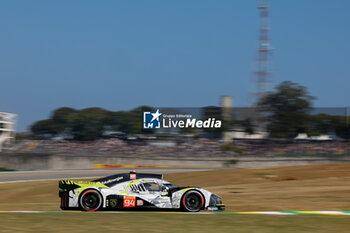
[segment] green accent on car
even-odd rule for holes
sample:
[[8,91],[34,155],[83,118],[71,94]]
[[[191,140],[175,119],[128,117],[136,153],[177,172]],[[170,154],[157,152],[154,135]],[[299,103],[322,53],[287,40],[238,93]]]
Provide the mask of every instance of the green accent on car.
[[194,189],[192,188],[186,188],[181,190],[182,192],[183,193],[189,190]]
[[69,185],[76,185],[80,187],[75,189],[76,194],[80,196],[81,193],[85,190],[91,188],[109,188],[109,187],[99,182],[81,181],[63,180],[63,182]]
[[134,185],[138,183],[139,181],[139,179],[137,179],[131,182],[127,185],[127,188],[131,187],[131,185]]
[[94,187],[109,188],[109,187],[99,182],[82,181],[75,181],[69,180],[65,180],[63,181],[67,184],[74,185],[78,185],[83,188],[86,187],[84,188],[90,187]]

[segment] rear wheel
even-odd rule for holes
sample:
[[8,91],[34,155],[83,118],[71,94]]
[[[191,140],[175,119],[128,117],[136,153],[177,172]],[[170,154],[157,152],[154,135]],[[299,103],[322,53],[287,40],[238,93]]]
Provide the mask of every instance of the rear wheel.
[[204,200],[203,195],[199,192],[195,190],[191,190],[183,195],[182,200],[182,206],[185,211],[192,212],[197,212],[201,210],[204,205]]
[[88,190],[84,192],[83,192],[80,198],[80,199],[79,203],[82,210],[87,211],[95,211],[99,209],[101,207],[102,203],[102,197],[100,193],[95,190]]

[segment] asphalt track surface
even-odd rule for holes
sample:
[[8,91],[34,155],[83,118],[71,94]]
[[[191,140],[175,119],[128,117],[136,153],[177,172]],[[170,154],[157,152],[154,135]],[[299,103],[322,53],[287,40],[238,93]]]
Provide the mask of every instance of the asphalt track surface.
[[54,180],[74,178],[83,178],[102,177],[119,173],[126,173],[133,170],[140,173],[156,173],[163,174],[174,173],[187,172],[209,170],[217,170],[217,168],[213,169],[207,168],[115,168],[113,169],[108,169],[78,170],[68,170],[46,171],[26,171],[4,172],[0,172],[0,183],[22,182],[26,181],[47,180]]

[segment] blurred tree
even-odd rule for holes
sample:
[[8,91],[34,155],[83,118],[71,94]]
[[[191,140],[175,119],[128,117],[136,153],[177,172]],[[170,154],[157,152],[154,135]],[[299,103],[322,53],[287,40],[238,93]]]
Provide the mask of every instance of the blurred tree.
[[107,119],[108,113],[106,110],[99,108],[87,108],[78,112],[73,121],[72,133],[74,137],[74,139],[79,140],[94,140],[101,137],[104,129],[104,123]]
[[243,120],[235,120],[233,123],[233,125],[241,127],[244,132],[246,132],[250,134],[254,134],[255,125],[254,124],[252,119],[248,117],[249,118],[247,118]]
[[348,116],[333,116],[332,119],[332,126],[334,127],[334,131],[336,134],[338,136],[344,139],[350,139],[350,128],[348,122]]
[[347,122],[347,116],[340,116],[324,114],[316,114],[318,115],[314,115],[310,116],[308,132],[307,131],[308,135],[312,136],[316,136],[324,134],[330,134],[334,135],[334,134],[341,138],[345,139],[349,139],[350,137],[350,130],[349,126]]
[[309,118],[309,125],[308,130],[307,132],[309,136],[316,136],[324,134],[334,133],[335,132],[333,122],[333,116],[332,116],[325,114],[318,114],[316,115],[311,115]]
[[299,133],[307,131],[307,126],[309,118],[308,114],[312,105],[311,101],[315,98],[309,95],[306,88],[298,84],[289,81],[285,81],[276,87],[276,92],[271,92],[262,97],[257,104],[258,108],[267,124],[267,129],[270,133],[270,137],[277,138],[290,138],[295,137]]
[[99,108],[87,108],[79,111],[72,108],[66,107],[59,108],[54,111],[49,119],[36,122],[31,127],[32,133],[36,136],[49,138],[61,134],[70,134],[76,140],[94,140],[100,138],[106,129],[118,131],[121,131],[127,134],[152,133],[155,131],[153,130],[143,130],[142,121],[142,111],[153,111],[152,107],[142,106],[129,111],[112,112]]
[[143,119],[143,112],[150,111],[155,112],[153,111],[157,111],[155,109],[149,106],[141,106],[131,110],[128,117],[129,117],[129,128],[130,132],[128,133],[134,133],[132,134],[138,133],[147,134],[151,134],[155,132],[153,129],[143,129],[143,121],[139,119]]
[[232,122],[229,120],[224,120],[222,114],[222,108],[220,107],[213,106],[210,106],[202,108],[203,116],[201,120],[206,120],[209,118],[214,118],[217,120],[221,120],[222,124],[223,125],[219,128],[203,128],[202,131],[203,131],[205,136],[209,138],[215,138],[217,139],[222,137],[222,133],[226,131],[232,127]]
[[31,126],[31,132],[36,136],[42,138],[47,138],[55,136],[58,132],[60,130],[56,129],[58,128],[52,119],[47,119],[49,120],[42,120],[38,121]]
[[55,110],[54,111],[51,118],[56,122],[54,123],[63,124],[68,124],[72,122],[73,118],[73,117],[77,112],[78,111],[72,108],[66,107],[62,107]]
[[57,133],[71,132],[76,115],[78,112],[78,111],[72,108],[66,107],[63,107],[56,109],[52,114],[51,118],[56,127]]

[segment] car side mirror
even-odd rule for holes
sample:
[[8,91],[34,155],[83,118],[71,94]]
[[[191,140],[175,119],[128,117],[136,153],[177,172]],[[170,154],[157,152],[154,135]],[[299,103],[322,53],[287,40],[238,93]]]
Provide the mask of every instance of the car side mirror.
[[166,186],[163,186],[161,190],[161,196],[168,196],[169,194],[168,190],[170,189]]
[[161,191],[161,196],[169,196],[169,193],[166,189],[165,191]]

